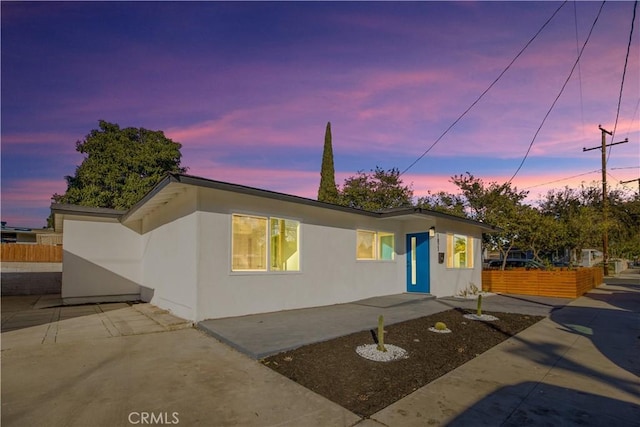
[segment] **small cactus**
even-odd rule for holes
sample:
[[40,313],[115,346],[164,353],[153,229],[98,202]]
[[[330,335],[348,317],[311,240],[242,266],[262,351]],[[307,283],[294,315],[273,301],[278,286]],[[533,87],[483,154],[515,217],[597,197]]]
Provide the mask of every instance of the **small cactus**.
[[384,319],[382,315],[380,315],[378,319],[378,335],[377,333],[378,343],[377,350],[379,351],[386,352],[387,350],[385,346],[384,345]]
[[478,316],[482,316],[482,294],[480,294],[478,295],[477,308],[477,314]]
[[445,323],[443,322],[436,322],[434,327],[435,327],[436,330],[442,331],[447,329],[447,327]]

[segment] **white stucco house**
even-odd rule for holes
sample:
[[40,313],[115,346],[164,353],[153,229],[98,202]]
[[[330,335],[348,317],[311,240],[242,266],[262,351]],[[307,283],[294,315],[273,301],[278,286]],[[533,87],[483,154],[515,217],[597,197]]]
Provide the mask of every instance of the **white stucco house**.
[[305,198],[181,174],[169,175],[131,209],[123,211],[58,204],[51,205],[56,231],[63,233],[62,299],[67,304],[141,299],[193,321],[349,302],[371,297],[409,292],[429,293],[437,297],[453,295],[472,284],[481,286],[481,233],[494,230],[489,225],[437,212],[414,208],[372,212],[343,207]]

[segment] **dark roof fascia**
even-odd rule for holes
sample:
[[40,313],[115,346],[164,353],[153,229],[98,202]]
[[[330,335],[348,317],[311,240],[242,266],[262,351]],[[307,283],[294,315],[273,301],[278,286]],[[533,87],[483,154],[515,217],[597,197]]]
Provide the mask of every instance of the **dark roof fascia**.
[[91,207],[69,204],[62,204],[52,203],[50,209],[55,214],[80,215],[84,215],[96,217],[100,217],[120,219],[127,211],[107,208]]
[[483,229],[492,232],[497,232],[502,230],[498,227],[474,220],[433,210],[415,207],[417,208],[403,208],[381,211],[382,218],[391,218],[399,216],[414,215],[423,215],[436,217],[458,222],[464,223],[482,228]]
[[184,174],[168,174],[139,201],[127,211],[103,208],[98,208],[64,204],[52,204],[51,209],[53,213],[78,214],[114,218],[124,222],[140,208],[170,184],[175,183],[219,190],[265,198],[342,212],[378,218],[390,218],[415,214],[438,217],[479,227],[488,231],[500,231],[500,228],[473,220],[422,208],[400,208],[375,212],[338,205],[298,196],[251,187]]
[[135,204],[127,211],[123,215],[120,220],[121,222],[125,222],[132,214],[146,203],[172,182],[179,182],[174,174],[168,174],[157,184],[139,201]]
[[303,197],[240,185],[183,174],[173,174],[172,177],[178,182],[185,184],[249,195],[267,198],[271,199],[333,210],[350,213],[375,217],[380,217],[379,213],[333,204]]

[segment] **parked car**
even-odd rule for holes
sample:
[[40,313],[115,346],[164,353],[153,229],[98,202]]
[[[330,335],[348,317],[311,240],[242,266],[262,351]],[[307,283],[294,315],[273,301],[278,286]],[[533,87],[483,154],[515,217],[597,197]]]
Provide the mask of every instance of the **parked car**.
[[[535,269],[546,270],[546,266],[538,261],[531,259],[524,259],[508,258],[506,261],[505,268],[518,268]],[[487,264],[487,268],[492,269],[498,269],[502,267],[503,261],[504,260],[499,259],[495,260],[490,260]]]

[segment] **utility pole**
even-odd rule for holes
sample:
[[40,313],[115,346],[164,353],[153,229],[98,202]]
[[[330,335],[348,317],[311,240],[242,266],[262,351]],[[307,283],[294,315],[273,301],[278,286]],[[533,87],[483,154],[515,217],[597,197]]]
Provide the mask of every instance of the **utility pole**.
[[602,189],[603,205],[602,209],[603,213],[603,265],[604,275],[608,276],[609,272],[608,265],[609,256],[608,255],[608,197],[606,181],[606,147],[625,143],[629,142],[627,137],[624,141],[606,144],[606,135],[613,135],[613,133],[603,128],[600,124],[598,127],[601,132],[601,147],[583,148],[583,152],[597,149],[601,149],[602,161]]

